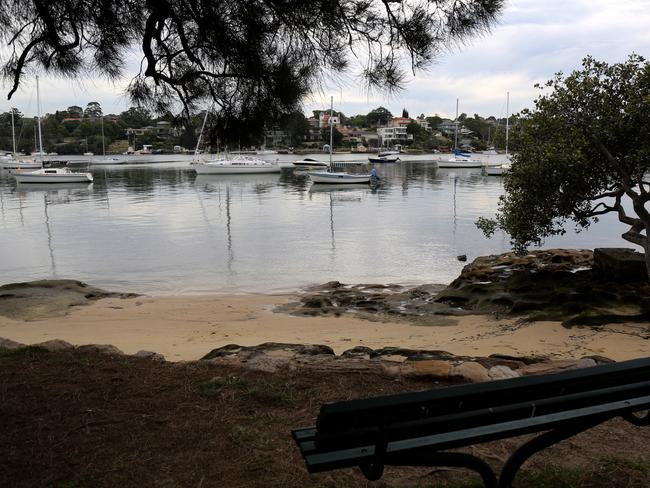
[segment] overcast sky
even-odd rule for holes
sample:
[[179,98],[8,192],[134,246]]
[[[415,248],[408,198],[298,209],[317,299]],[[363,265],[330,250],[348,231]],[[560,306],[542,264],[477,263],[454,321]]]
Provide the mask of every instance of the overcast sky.
[[[305,104],[305,112],[329,107],[329,96],[334,95],[335,109],[350,115],[368,112],[381,104],[397,115],[405,106],[412,117],[419,114],[454,116],[456,99],[460,98],[460,111],[473,114],[504,116],[506,92],[510,91],[511,113],[530,106],[536,95],[535,83],[545,81],[558,71],[569,71],[580,66],[581,59],[588,54],[609,62],[623,61],[632,51],[650,58],[650,0],[510,0],[499,22],[489,34],[471,40],[469,44],[446,54],[425,72],[419,73],[409,81],[404,90],[390,97],[381,93],[367,93],[356,87],[354,82],[326,88],[323,93],[315,93]],[[118,113],[129,107],[123,90],[129,80],[113,85],[102,80],[87,78],[81,80],[41,79],[41,103],[43,112],[51,112],[72,105],[84,106],[90,101],[100,101],[105,113]],[[18,107],[24,114],[33,115],[36,111],[33,79],[25,78],[23,86],[7,105]]]

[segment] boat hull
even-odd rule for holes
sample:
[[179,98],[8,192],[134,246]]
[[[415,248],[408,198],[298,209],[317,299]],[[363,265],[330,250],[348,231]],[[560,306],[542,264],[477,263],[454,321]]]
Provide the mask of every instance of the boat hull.
[[476,161],[468,160],[470,161],[458,160],[438,160],[437,163],[438,168],[481,168],[486,165],[480,161]]
[[84,173],[56,174],[45,174],[18,173],[14,175],[17,182],[23,184],[29,184],[33,183],[42,184],[69,183],[89,183],[93,181],[92,175]]
[[393,156],[382,156],[378,157],[369,157],[368,159],[370,163],[396,163],[400,161],[399,157]]
[[235,166],[221,165],[199,164],[194,164],[193,168],[197,174],[251,174],[274,173],[278,173],[282,171],[279,165],[262,166]]
[[338,184],[353,184],[366,183],[370,182],[371,175],[362,175],[342,173],[314,172],[310,172],[309,175],[313,182],[313,183]]

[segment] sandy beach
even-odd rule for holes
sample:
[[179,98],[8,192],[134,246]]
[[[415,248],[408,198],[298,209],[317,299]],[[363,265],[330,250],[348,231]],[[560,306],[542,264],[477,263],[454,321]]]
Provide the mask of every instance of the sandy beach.
[[558,322],[539,322],[518,325],[514,319],[498,320],[490,316],[478,315],[452,318],[456,325],[440,326],[425,326],[406,323],[374,322],[345,315],[340,317],[299,317],[273,312],[273,308],[296,298],[289,295],[220,295],[120,298],[105,298],[84,306],[71,308],[67,315],[40,320],[26,321],[0,317],[0,336],[24,343],[32,344],[54,339],[62,339],[74,344],[113,344],[128,354],[146,350],[162,353],[169,361],[197,360],[214,348],[230,344],[249,346],[267,342],[323,344],[331,346],[338,353],[358,345],[374,348],[389,346],[447,351],[457,355],[485,356],[496,353],[514,355],[545,355],[555,358],[576,358],[588,355],[600,355],[616,360],[650,356],[647,324],[615,324],[596,329],[588,327],[565,328]]

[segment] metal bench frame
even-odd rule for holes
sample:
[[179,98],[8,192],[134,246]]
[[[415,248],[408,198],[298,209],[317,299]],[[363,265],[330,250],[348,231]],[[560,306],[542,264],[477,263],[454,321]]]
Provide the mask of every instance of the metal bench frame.
[[[478,472],[487,488],[510,487],[519,469],[528,458],[545,448],[618,416],[638,426],[650,426],[650,413],[640,417],[633,413],[650,409],[650,358],[647,358],[540,376],[533,376],[476,384],[460,385],[419,392],[326,404],[321,407],[316,427],[297,429],[292,433],[311,473],[347,467],[358,466],[368,480],[378,480],[383,474],[385,466],[451,466],[467,468]],[[539,432],[544,432],[520,446],[505,463],[498,477],[486,462],[471,454],[445,451],[479,443]]]

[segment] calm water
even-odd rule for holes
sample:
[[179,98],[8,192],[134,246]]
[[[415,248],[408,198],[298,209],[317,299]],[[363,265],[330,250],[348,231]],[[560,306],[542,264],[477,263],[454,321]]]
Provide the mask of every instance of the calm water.
[[[347,282],[445,283],[455,279],[463,265],[455,257],[466,253],[469,258],[509,250],[509,240],[501,234],[487,241],[473,224],[478,216],[492,216],[503,189],[501,178],[482,176],[479,170],[436,170],[435,165],[422,161],[377,166],[384,184],[376,190],[363,187],[312,187],[307,176],[298,174],[195,176],[187,160],[134,166],[117,166],[93,169],[95,180],[92,185],[17,186],[12,176],[0,173],[0,284],[46,278],[74,278],[109,289],[158,294],[213,292],[279,292],[332,280]],[[618,236],[624,228],[609,215],[587,232],[566,235],[546,242],[545,247],[588,247],[625,245]]]

